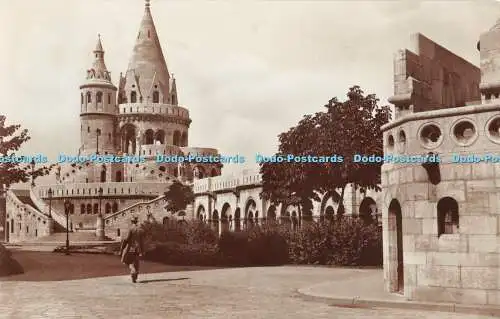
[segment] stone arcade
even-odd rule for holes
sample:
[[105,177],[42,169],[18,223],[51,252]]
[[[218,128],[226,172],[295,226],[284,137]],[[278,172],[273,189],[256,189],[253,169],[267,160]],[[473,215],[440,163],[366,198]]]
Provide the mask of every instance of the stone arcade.
[[478,45],[480,52],[481,65],[480,69],[419,34],[413,37],[414,51],[405,50],[399,51],[395,58],[394,90],[395,94],[390,100],[396,107],[395,120],[384,127],[384,152],[403,154],[438,154],[442,163],[418,165],[384,164],[382,170],[382,197],[380,205],[383,214],[384,266],[384,277],[387,291],[403,293],[407,298],[415,300],[500,305],[500,267],[499,243],[500,165],[489,162],[453,163],[453,154],[483,156],[500,152],[500,20],[491,30],[481,35]]

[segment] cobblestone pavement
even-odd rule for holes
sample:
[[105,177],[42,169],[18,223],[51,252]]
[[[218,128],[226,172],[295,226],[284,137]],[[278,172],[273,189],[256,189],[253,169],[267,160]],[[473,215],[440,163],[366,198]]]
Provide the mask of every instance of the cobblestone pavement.
[[149,274],[140,276],[139,283],[134,284],[125,276],[54,282],[0,282],[0,318],[137,318],[250,318],[254,319],[265,318],[275,319],[314,318],[433,318],[479,319],[488,317],[451,313],[390,309],[362,309],[333,307],[321,302],[306,301],[297,295],[297,289],[326,281],[338,280],[341,286],[342,281],[365,274],[364,270],[318,268],[314,267],[288,267],[222,269],[198,271]]

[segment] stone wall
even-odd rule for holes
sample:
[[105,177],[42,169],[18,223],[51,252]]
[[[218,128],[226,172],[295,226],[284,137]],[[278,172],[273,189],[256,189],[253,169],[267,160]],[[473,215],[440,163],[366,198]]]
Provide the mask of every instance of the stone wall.
[[422,112],[437,109],[465,106],[467,101],[480,101],[479,85],[481,73],[480,69],[462,58],[454,54],[421,34],[418,33],[412,36],[413,51],[409,50],[401,50],[397,52],[394,61],[394,96],[388,100],[396,106],[396,118],[403,116],[409,111]]
[[[410,115],[384,127],[384,154],[422,155],[431,152],[439,154],[441,161],[439,166],[440,183],[432,184],[425,169],[419,164],[384,164],[382,168],[382,200],[384,252],[384,275],[387,291],[396,291],[404,287],[404,296],[414,300],[480,304],[500,304],[499,261],[500,190],[500,157],[497,163],[481,161],[474,163],[453,163],[453,154],[482,156],[497,153],[500,142],[498,131],[500,105],[484,105],[442,110]],[[457,203],[459,220],[457,229],[452,233],[441,233],[438,208],[450,198]],[[428,135],[429,130],[433,132],[434,137]],[[398,226],[398,215],[402,223]]]

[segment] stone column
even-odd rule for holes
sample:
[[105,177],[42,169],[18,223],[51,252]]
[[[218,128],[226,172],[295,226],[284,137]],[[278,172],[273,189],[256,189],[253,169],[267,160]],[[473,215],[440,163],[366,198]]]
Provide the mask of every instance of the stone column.
[[195,219],[196,216],[195,216],[193,204],[188,204],[186,207],[185,212],[186,210],[186,216],[190,216],[187,218]]
[[47,221],[47,230],[48,234],[46,235],[50,235],[54,233],[54,221],[52,217],[49,217]]
[[100,214],[97,218],[96,225],[96,235],[99,241],[100,240],[104,240],[105,238],[104,220],[102,216]]
[[141,142],[142,132],[140,129],[137,133],[136,138],[136,150],[135,155],[140,156],[141,154]]

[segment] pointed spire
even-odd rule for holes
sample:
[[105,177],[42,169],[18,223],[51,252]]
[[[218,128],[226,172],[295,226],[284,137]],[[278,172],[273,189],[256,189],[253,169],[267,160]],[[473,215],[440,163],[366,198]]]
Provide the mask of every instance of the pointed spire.
[[94,52],[93,50],[94,56],[94,61],[92,65],[91,69],[87,70],[86,84],[99,83],[103,83],[112,84],[111,80],[110,73],[107,69],[104,59],[104,52],[103,48],[100,34],[99,33],[96,46]]
[[94,53],[96,53],[100,52],[104,53],[102,45],[101,38],[100,34],[98,34],[98,39],[95,50],[94,49]]
[[[138,96],[142,96],[146,99],[149,93],[147,90],[151,87],[156,85],[161,91],[161,95],[168,96],[169,88],[169,74],[156,29],[152,16],[150,8],[150,1],[146,0],[144,14],[139,29],[135,44],[125,77],[126,81],[125,90],[132,90],[132,84],[138,83],[139,88]],[[135,75],[136,79],[133,78]],[[137,90],[136,86],[134,89]]]

